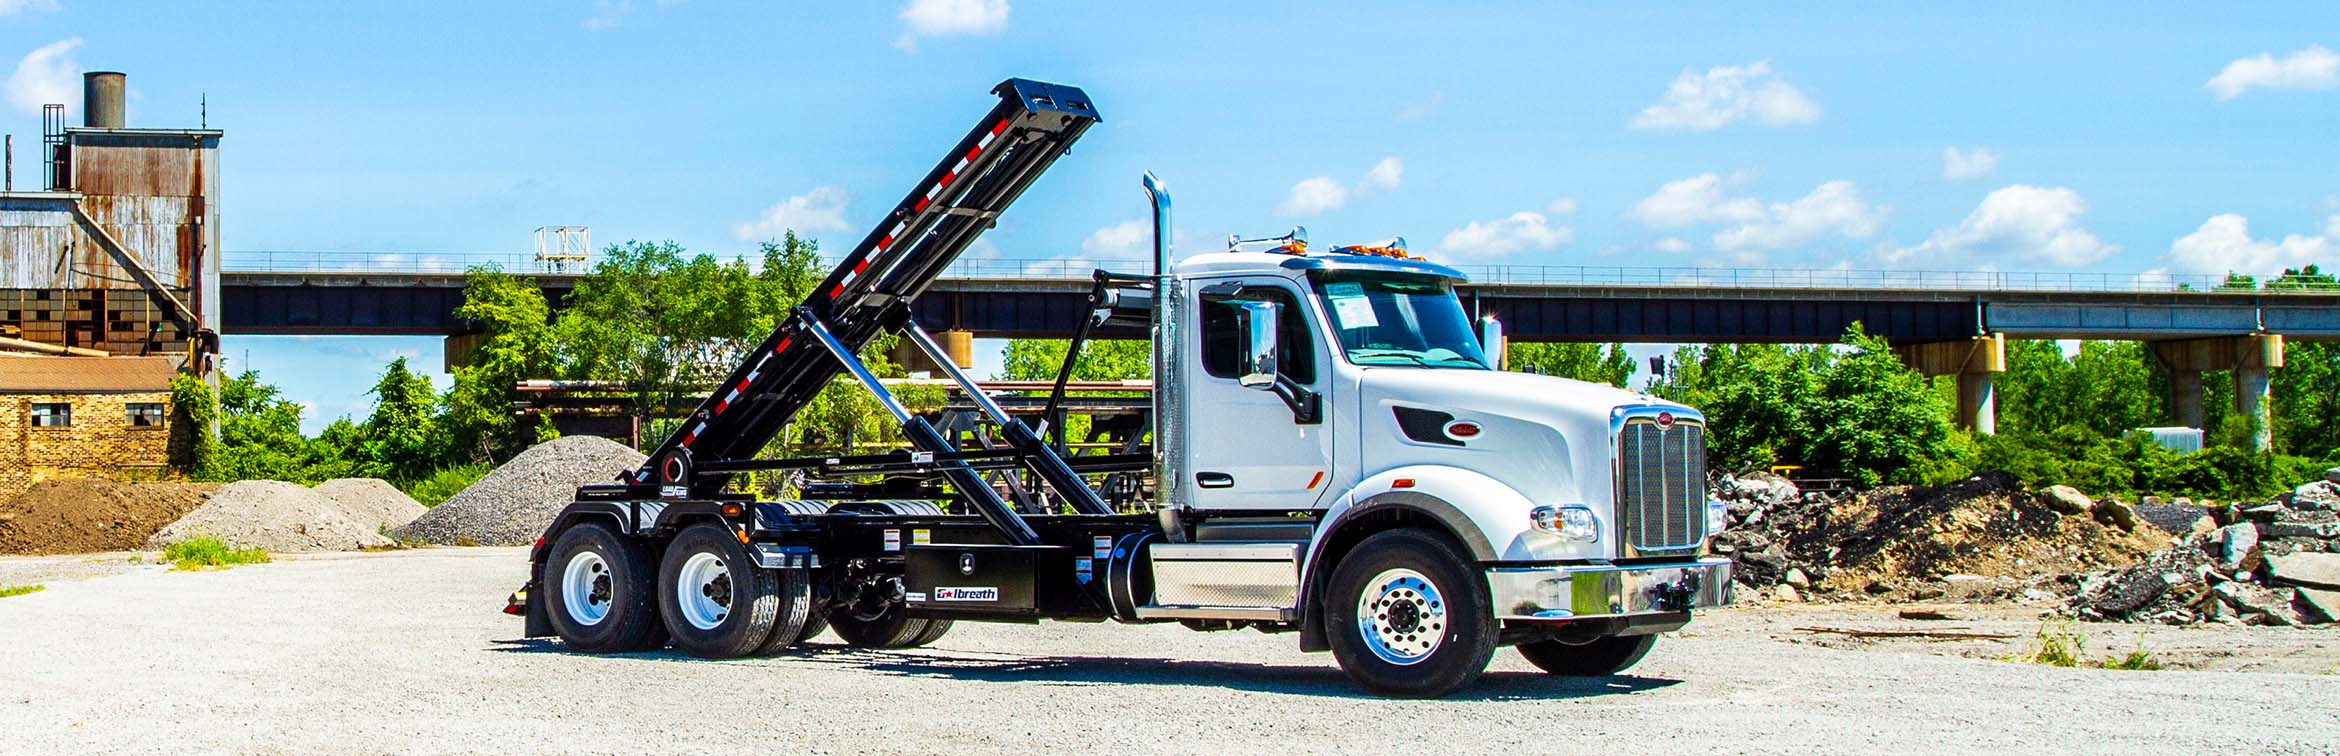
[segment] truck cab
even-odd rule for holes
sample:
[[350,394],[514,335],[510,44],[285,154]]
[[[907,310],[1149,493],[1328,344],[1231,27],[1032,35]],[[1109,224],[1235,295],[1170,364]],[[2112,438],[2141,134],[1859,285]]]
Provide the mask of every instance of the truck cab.
[[[1235,594],[1222,583],[1254,559],[1226,559],[1206,570],[1178,552],[1293,554],[1288,572],[1306,647],[1350,652],[1360,665],[1385,664],[1391,677],[1421,675],[1450,637],[1405,632],[1484,601],[1494,642],[1518,641],[1528,655],[1632,663],[1657,634],[1684,625],[1691,609],[1728,602],[1728,561],[1703,557],[1708,535],[1722,525],[1721,509],[1706,496],[1703,417],[1692,408],[1610,386],[1498,369],[1500,328],[1468,317],[1452,289],[1464,275],[1389,247],[1339,247],[1313,255],[1300,240],[1270,249],[1195,255],[1175,265],[1165,287],[1159,385],[1174,396],[1161,423],[1183,425],[1157,435],[1170,532],[1190,534],[1189,542],[1154,545],[1157,592],[1176,597]],[[1368,539],[1399,530],[1463,567],[1442,578],[1423,565],[1392,567],[1351,586],[1335,577]],[[1414,622],[1387,622],[1392,608]]]

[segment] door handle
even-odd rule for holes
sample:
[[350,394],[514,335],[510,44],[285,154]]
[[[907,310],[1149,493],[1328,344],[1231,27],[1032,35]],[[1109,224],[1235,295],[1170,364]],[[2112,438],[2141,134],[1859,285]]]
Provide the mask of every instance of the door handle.
[[1197,472],[1195,478],[1197,483],[1200,487],[1208,489],[1231,488],[1235,482],[1234,478],[1231,474],[1220,472]]

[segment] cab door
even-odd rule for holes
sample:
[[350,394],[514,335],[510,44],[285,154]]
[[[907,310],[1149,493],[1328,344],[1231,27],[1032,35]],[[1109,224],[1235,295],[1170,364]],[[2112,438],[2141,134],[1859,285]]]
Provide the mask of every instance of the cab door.
[[1196,509],[1289,511],[1319,509],[1333,472],[1335,430],[1331,412],[1319,412],[1315,423],[1299,423],[1292,408],[1276,393],[1238,383],[1245,318],[1237,298],[1278,303],[1278,372],[1301,388],[1321,396],[1331,373],[1309,299],[1289,280],[1265,276],[1199,280],[1188,286],[1189,312],[1196,314],[1189,347],[1201,363],[1186,372],[1189,465],[1185,484]]

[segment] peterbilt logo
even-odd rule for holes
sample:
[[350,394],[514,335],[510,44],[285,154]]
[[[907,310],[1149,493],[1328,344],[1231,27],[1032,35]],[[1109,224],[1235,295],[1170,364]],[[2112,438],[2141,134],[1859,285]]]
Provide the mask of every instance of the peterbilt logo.
[[1656,417],[1656,423],[1660,429],[1670,429],[1675,423],[1675,418],[1672,413],[1661,411]]

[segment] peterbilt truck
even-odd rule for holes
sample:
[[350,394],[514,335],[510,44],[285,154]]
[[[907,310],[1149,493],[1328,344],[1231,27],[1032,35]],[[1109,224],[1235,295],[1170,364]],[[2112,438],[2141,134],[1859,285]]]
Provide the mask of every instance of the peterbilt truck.
[[[525,617],[526,632],[590,654],[673,647],[706,659],[782,654],[827,629],[856,648],[908,648],[936,642],[957,622],[1113,621],[1291,633],[1303,651],[1328,651],[1359,686],[1389,696],[1440,696],[1474,682],[1502,645],[1553,675],[1610,675],[1630,667],[1695,611],[1729,602],[1729,563],[1706,552],[1723,512],[1707,495],[1703,417],[1692,408],[1604,385],[1499,370],[1500,325],[1468,315],[1454,292],[1462,273],[1409,255],[1401,241],[1314,249],[1301,232],[1172,261],[1170,194],[1150,173],[1142,183],[1153,204],[1154,270],[1098,274],[1048,406],[1061,404],[1072,365],[1092,335],[1119,329],[1151,340],[1152,387],[1136,447],[1103,454],[1074,449],[972,381],[919,324],[918,298],[977,236],[1099,117],[1080,89],[1011,78],[993,90],[1000,101],[638,469],[579,490],[530,551],[531,578],[506,609]],[[820,388],[840,379],[861,385],[901,428],[908,448],[854,455],[767,458],[765,448]],[[947,432],[902,402],[856,355],[882,334],[895,334],[926,355],[985,423],[978,433]],[[796,500],[762,500],[739,490],[743,474],[792,470]]]

